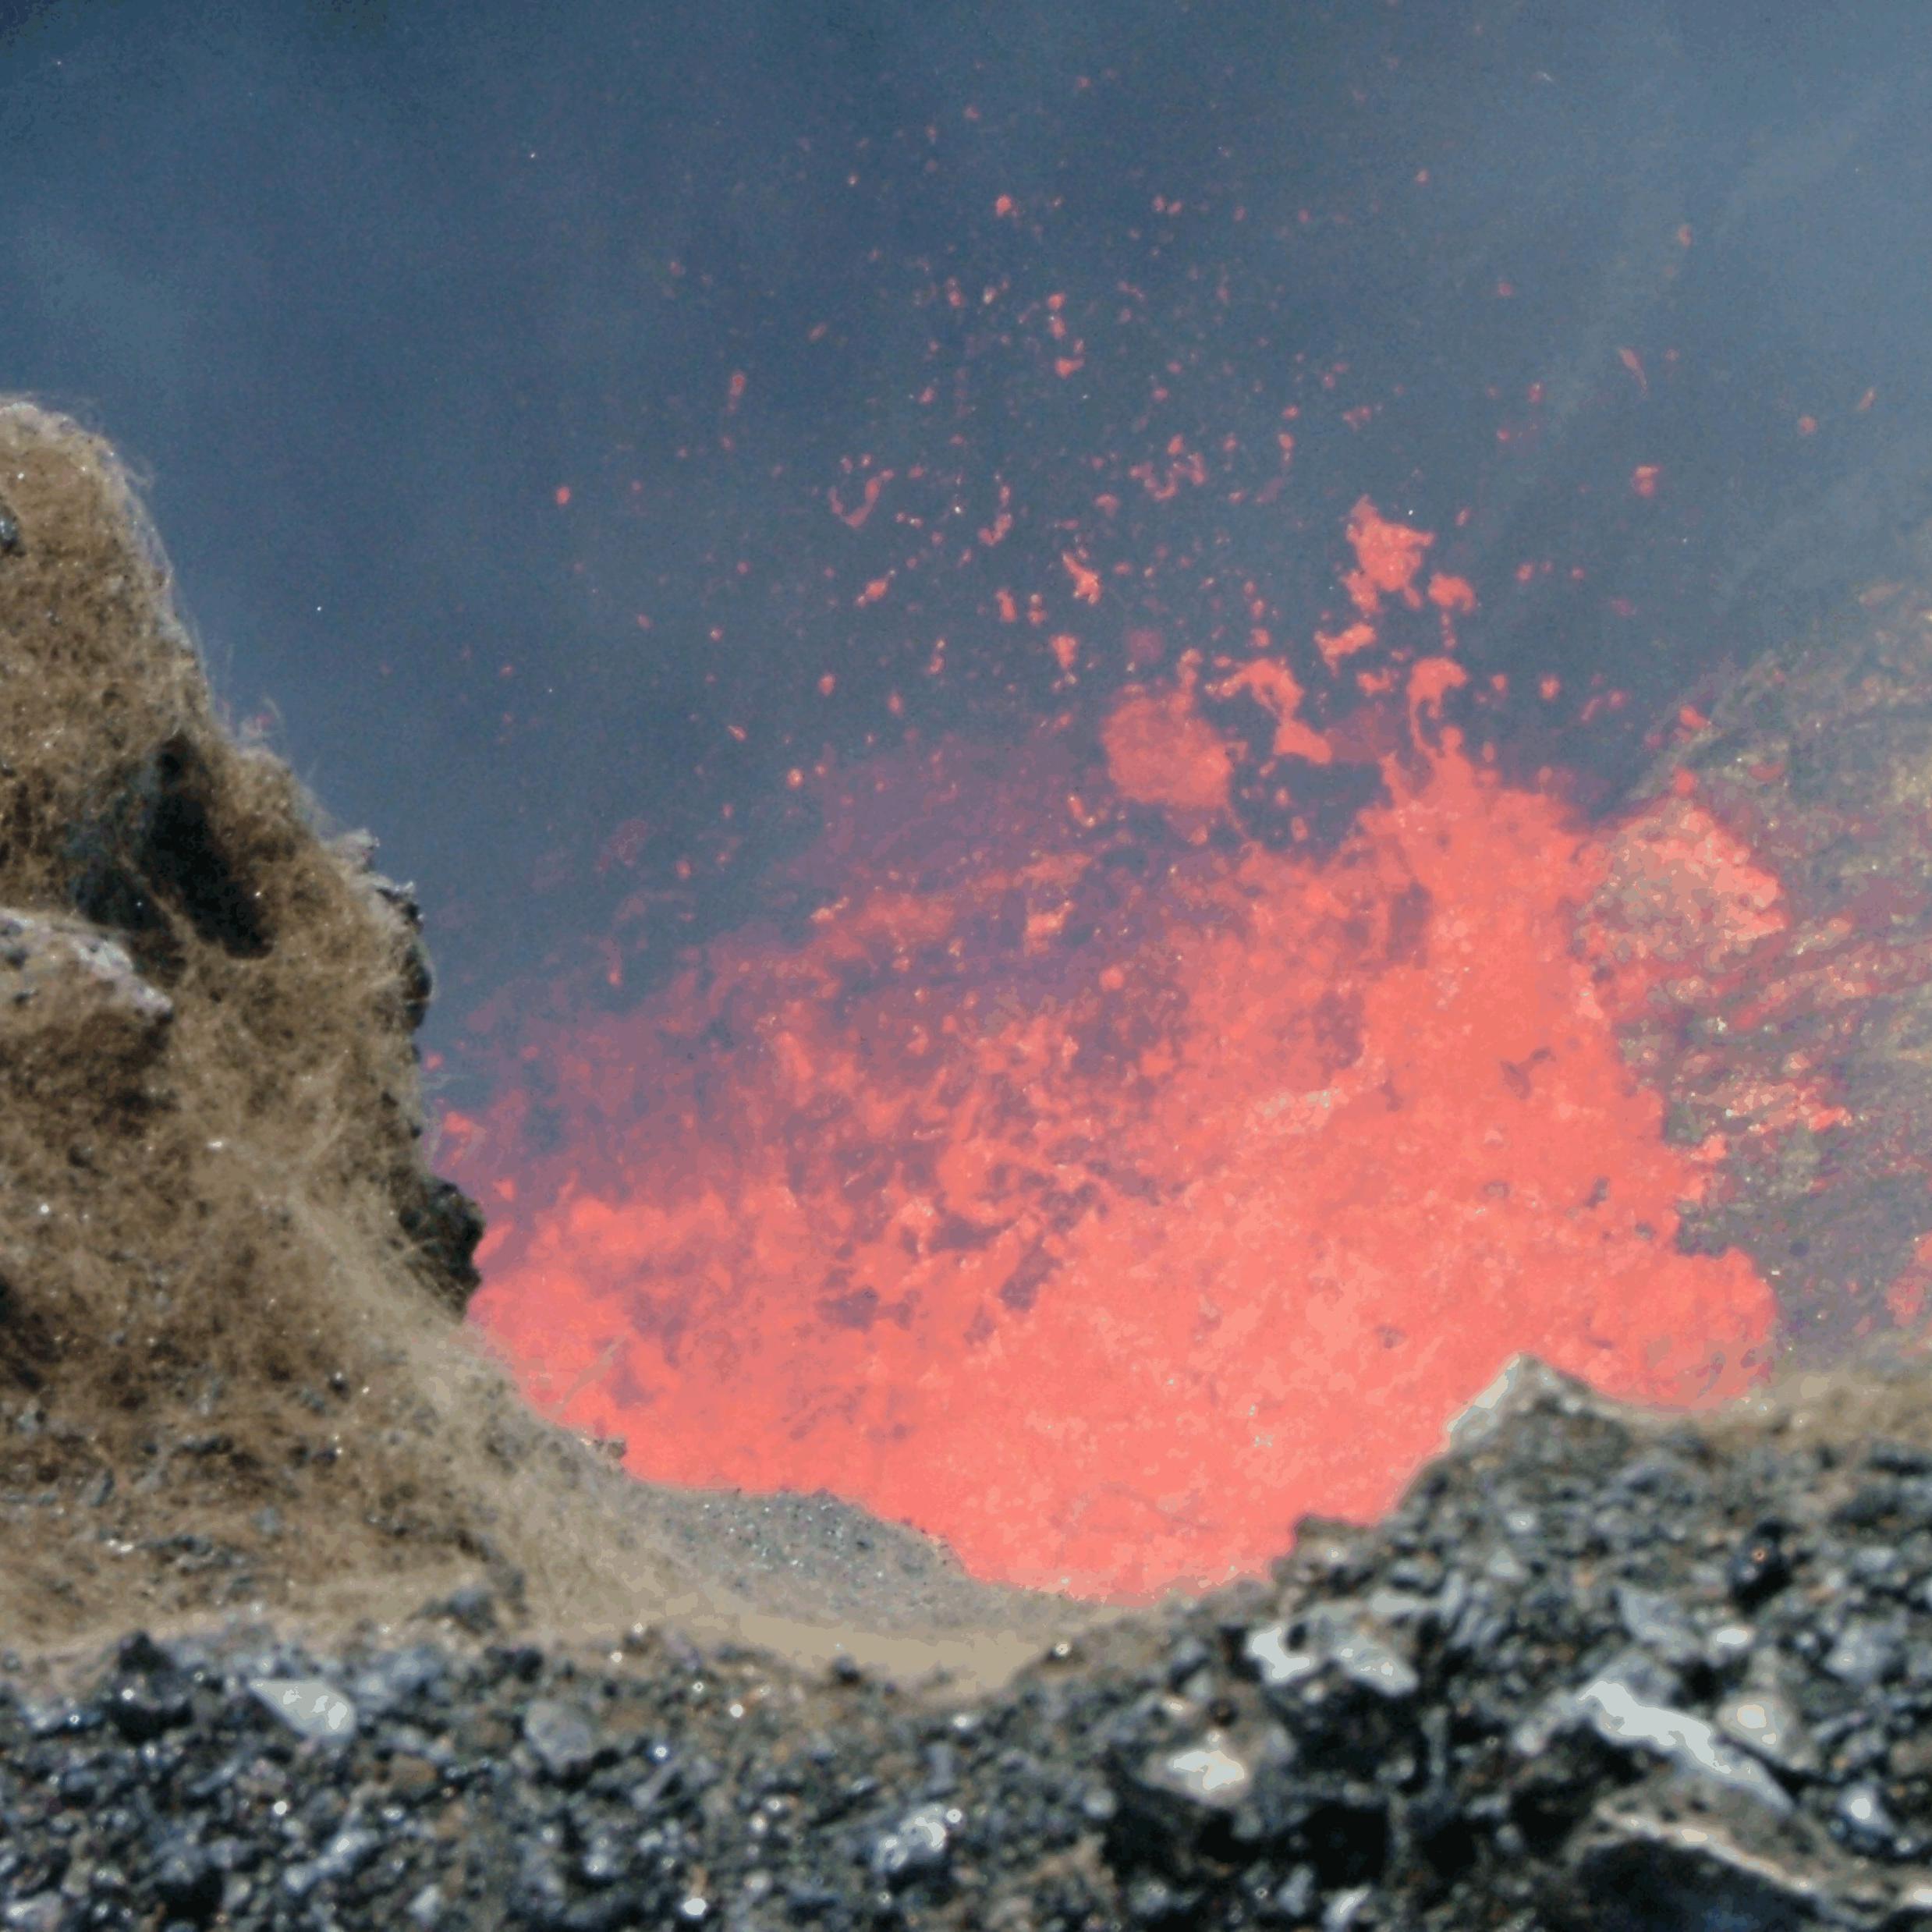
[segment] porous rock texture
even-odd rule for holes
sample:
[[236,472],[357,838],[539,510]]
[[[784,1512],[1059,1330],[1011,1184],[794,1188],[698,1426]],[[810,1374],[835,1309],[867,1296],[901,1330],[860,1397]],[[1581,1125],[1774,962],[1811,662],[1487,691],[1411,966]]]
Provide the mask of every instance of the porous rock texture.
[[[1709,1188],[1685,1209],[1679,1244],[1696,1251],[1742,1248],[1778,1292],[1788,1359],[1827,1363],[1895,1314],[1932,1308],[1932,525],[1902,539],[1892,577],[1869,583],[1796,634],[1775,639],[1715,693],[1707,711],[1679,714],[1674,743],[1626,803],[1598,908],[1623,942],[1646,946],[1660,972],[1646,1011],[1623,1036],[1627,1062],[1667,1104],[1666,1136],[1686,1148],[1722,1145]],[[1693,872],[1710,915],[1703,931],[1658,881]],[[1727,898],[1742,913],[1744,937],[1717,909]]]
[[972,1583],[931,1544],[828,1499],[669,1492],[630,1481],[526,1409],[460,1324],[478,1218],[427,1168],[412,1034],[430,992],[409,893],[370,871],[366,838],[331,837],[282,764],[223,729],[135,501],[110,450],[69,423],[23,403],[0,409],[0,1927],[944,1927],[1008,1932],[1152,1926],[1913,1932],[1932,1913],[1932,1374],[1903,1348],[1795,1374],[1748,1404],[1694,1421],[1621,1409],[1527,1359],[1513,1363],[1387,1520],[1368,1530],[1310,1521],[1271,1577],[1130,1616]]
[[[530,1927],[578,1932],[669,1926],[990,1928],[997,1932],[1154,1926],[1566,1929],[1565,1932],[1915,1932],[1931,1925],[1932,1496],[1923,1370],[1883,1366],[1707,1427],[1625,1410],[1522,1358],[1388,1520],[1370,1530],[1312,1522],[1270,1582],[1243,1584],[1061,1642],[990,1695],[916,1693],[853,1664],[805,1673],[747,1646],[694,1645],[671,1627],[633,1629],[602,1654],[553,1642],[453,1643],[450,1619],[487,1625],[490,1601],[477,1595],[415,1636],[306,1647],[264,1625],[162,1643],[136,1632],[87,1676],[20,1672],[0,1705],[0,1884],[10,1926]],[[1842,1452],[1848,1401],[1868,1430],[1862,1452]]]

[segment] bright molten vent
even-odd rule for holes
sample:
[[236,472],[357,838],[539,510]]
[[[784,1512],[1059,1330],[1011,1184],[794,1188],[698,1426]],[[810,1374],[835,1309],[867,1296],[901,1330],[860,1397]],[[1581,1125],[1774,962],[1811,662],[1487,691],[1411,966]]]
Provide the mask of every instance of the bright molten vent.
[[[1528,1350],[1620,1397],[1694,1406],[1739,1395],[1764,1367],[1776,1310],[1746,1258],[1679,1251],[1679,1211],[1704,1189],[1713,1150],[1666,1143],[1661,1102],[1627,1067],[1618,1029],[1686,960],[1746,952],[1780,923],[1777,884],[1707,829],[1660,822],[1620,842],[1590,835],[1557,797],[1508,786],[1442,716],[1466,585],[1420,576],[1427,541],[1361,505],[1351,526],[1356,624],[1323,647],[1363,697],[1345,727],[1317,732],[1286,666],[1262,656],[1228,670],[1184,654],[1167,675],[1126,687],[1089,738],[1051,723],[1017,750],[945,743],[821,776],[824,833],[790,872],[823,902],[799,931],[753,926],[711,945],[636,1007],[518,1021],[491,1105],[445,1119],[455,1168],[491,1211],[476,1312],[539,1406],[587,1434],[621,1438],[635,1474],[680,1484],[831,1491],[943,1538],[983,1576],[1129,1600],[1265,1569],[1305,1512],[1368,1518],[1388,1505],[1462,1407],[1515,1352]],[[1239,688],[1273,713],[1286,785],[1356,770],[1374,796],[1341,838],[1248,836],[1228,806],[1234,746],[1203,709]],[[1439,618],[1442,649],[1428,657],[1383,648],[1376,618],[1388,597]]]

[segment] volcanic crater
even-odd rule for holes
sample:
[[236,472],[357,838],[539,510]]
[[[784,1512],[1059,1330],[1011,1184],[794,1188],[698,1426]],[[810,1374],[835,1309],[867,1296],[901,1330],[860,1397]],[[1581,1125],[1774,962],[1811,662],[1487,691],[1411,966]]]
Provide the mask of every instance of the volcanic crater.
[[[225,725],[182,623],[158,541],[112,449],[72,423],[24,402],[0,407],[0,1871],[9,1924],[1910,1926],[1932,1924],[1932,1426],[1916,1345],[1930,1225],[1920,1155],[1925,899],[1907,810],[1923,785],[1922,740],[1898,725],[1901,693],[1923,687],[1924,599],[1877,586],[1838,633],[1775,653],[1711,716],[1687,725],[1650,784],[1585,858],[1558,860],[1544,801],[1509,791],[1440,728],[1440,697],[1420,668],[1391,700],[1415,777],[1381,813],[1386,877],[1358,854],[1315,920],[1289,926],[1285,869],[1313,862],[1231,843],[1185,680],[1129,697],[1115,777],[1129,803],[1154,814],[1175,850],[1180,899],[1245,895],[1244,947],[1277,946],[1310,978],[1289,995],[1328,1021],[1288,1043],[1337,1114],[1374,1115],[1387,1137],[1377,1200],[1337,1209],[1327,1235],[1379,1228],[1391,1292],[1441,1331],[1379,1390],[1337,1382],[1316,1351],[1299,1396],[1327,1455],[1350,1461],[1352,1434],[1395,1431],[1359,1491],[1301,1523],[1292,1555],[1264,1517],[1230,1544],[1182,1527],[1137,1568],[1101,1546],[1142,1534],[1132,1513],[1034,1566],[1043,1578],[1086,1566],[1079,1596],[988,1579],[1028,1567],[970,1493],[974,1430],[1023,1430],[981,1352],[836,1500],[842,1450],[803,1456],[792,1491],[704,1484],[719,1391],[695,1381],[672,1441],[682,1487],[633,1430],[618,1469],[596,1394],[540,1415],[464,1316],[487,1236],[474,1202],[438,1175],[413,1036],[432,977],[411,892],[374,870],[372,840],[333,829],[285,765]],[[1156,1097],[1221,1131],[1225,1212],[1115,1184],[1140,1152],[1089,1118],[1078,1160],[1119,1211],[1105,1228],[1076,1204],[1055,1225],[1016,1214],[978,1244],[899,1244],[926,1296],[815,1303],[830,1314],[807,1378],[920,1321],[971,1316],[934,1284],[981,1260],[999,1320],[1057,1320],[1052,1272],[1103,1280],[1129,1249],[1189,1262],[1228,1285],[1281,1230],[1242,1222],[1285,1171],[1303,1199],[1331,1182],[1260,1088],[1171,1083]],[[1372,1009],[1391,975],[1421,971],[1401,907],[1501,877],[1467,939],[1491,950],[1526,899],[1522,868],[1562,865],[1575,945],[1554,993],[1441,991],[1434,1043]],[[1479,1058],[1513,1105],[1557,1090],[1586,1130],[1646,1108],[1656,1150],[1605,1207],[1553,1129],[1501,1195],[1475,1167],[1445,1169],[1432,1109]],[[1063,1068],[1028,1069],[1041,987],[1011,989],[955,1049],[1033,1110],[1000,1115],[1014,1172],[1118,1079],[1118,1030],[1101,1001]],[[1519,1358],[1498,1380],[1495,1326],[1456,1334],[1472,1278],[1428,1253],[1540,1218],[1555,1231],[1532,1268],[1498,1235],[1481,1271],[1504,1299],[1527,1282],[1552,1369]],[[829,955],[748,943],[713,961],[721,1015],[734,1000],[774,1010]],[[1268,1018],[1203,921],[1195,985],[1226,1001],[1164,1044],[1198,1068],[1200,1041]],[[1172,956],[1180,928],[1145,908],[1109,925],[1101,883],[1094,985]],[[1604,1030],[1539,1055],[1522,1031],[1525,998],[1596,1001]],[[1213,1431],[1142,1406],[1098,1429],[1096,1467],[1148,1427],[1199,1467]],[[987,868],[967,862],[929,902],[936,955],[969,923]],[[874,1040],[916,1021],[888,973],[850,982]],[[543,1231],[525,1223],[494,1282],[491,1334],[519,1333],[509,1299]],[[911,1517],[940,1481],[976,1574]],[[864,1160],[792,1177],[806,1219]],[[885,916],[882,879],[854,888],[850,948]],[[1232,1580],[1130,1611],[1219,1560]],[[730,1212],[756,1211],[755,1150],[732,1175]],[[889,1132],[955,1084],[906,1088]],[[1084,876],[1070,833],[1033,862]],[[1255,1356],[1239,1324],[1215,1367]],[[1019,1185],[990,1165],[962,1193]]]

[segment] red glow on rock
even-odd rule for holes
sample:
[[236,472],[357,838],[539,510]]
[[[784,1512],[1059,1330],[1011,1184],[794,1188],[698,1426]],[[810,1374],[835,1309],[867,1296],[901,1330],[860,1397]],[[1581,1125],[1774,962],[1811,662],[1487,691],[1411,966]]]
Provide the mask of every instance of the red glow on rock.
[[[1619,1396],[1693,1405],[1736,1395],[1755,1378],[1774,1321],[1771,1294],[1742,1257],[1677,1253],[1678,1207],[1705,1186],[1707,1163],[1664,1140],[1661,1102],[1624,1063],[1616,1026],[1659,981],[1760,936],[1780,916],[1775,888],[1686,800],[1613,855],[1550,798],[1506,788],[1438,715],[1463,671],[1442,658],[1413,666],[1384,736],[1384,798],[1325,858],[1200,831],[1226,814],[1235,756],[1199,711],[1187,654],[1174,682],[1129,687],[1105,718],[1097,765],[1048,729],[1017,753],[950,745],[862,767],[825,785],[824,834],[792,873],[826,898],[803,939],[755,927],[711,943],[675,982],[621,1015],[578,1006],[520,1026],[493,1104],[444,1123],[458,1176],[496,1206],[474,1311],[539,1405],[582,1430],[625,1438],[636,1474],[682,1484],[831,1491],[945,1538],[978,1575],[1126,1601],[1264,1569],[1307,1511],[1367,1519],[1384,1509],[1507,1356],[1526,1349]],[[1378,594],[1409,586],[1427,537],[1359,513],[1350,537]],[[1256,672],[1250,686],[1289,725],[1299,691]],[[1159,806],[1174,833],[1136,821],[1129,803]]]
[[1693,785],[1678,787],[1627,822],[1616,836],[1604,881],[1618,911],[1613,930],[1594,923],[1585,928],[1586,944],[1612,961],[1628,994],[1641,973],[1647,983],[1675,973],[1719,974],[1740,962],[1761,941],[1785,931],[1788,922],[1779,882],[1757,863],[1742,841],[1695,801]]

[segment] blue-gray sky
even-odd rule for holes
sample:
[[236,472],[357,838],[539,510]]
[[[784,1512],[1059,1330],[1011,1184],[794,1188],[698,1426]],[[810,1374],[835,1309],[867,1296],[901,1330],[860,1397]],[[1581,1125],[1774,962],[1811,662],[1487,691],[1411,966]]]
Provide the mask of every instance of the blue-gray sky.
[[[1932,22],[1922,6],[1824,0],[1048,0],[1024,8],[872,0],[584,0],[575,5],[16,3],[0,7],[0,385],[76,409],[140,466],[222,694],[238,717],[275,707],[277,739],[339,819],[378,831],[386,867],[419,881],[446,991],[429,1038],[453,1040],[464,1009],[511,976],[589,947],[626,894],[656,893],[658,944],[736,916],[762,856],[799,828],[789,770],[920,727],[1012,732],[1048,706],[1056,669],[1044,632],[1081,626],[1091,668],[1076,710],[1128,675],[1121,637],[1139,622],[1207,649],[1257,600],[1300,649],[1331,607],[1346,509],[1362,493],[1442,533],[1434,561],[1472,576],[1484,599],[1463,640],[1477,667],[1620,682],[1633,701],[1565,747],[1610,782],[1631,771],[1657,710],[1874,561],[1901,522],[1932,510],[1927,321],[1932,307]],[[1069,547],[1108,574],[1104,610],[1072,602]],[[1044,596],[1042,629],[998,621],[998,590]],[[1297,441],[1287,486],[1270,494],[1285,428]],[[1626,487],[1637,464],[1661,466],[1655,500]]]

